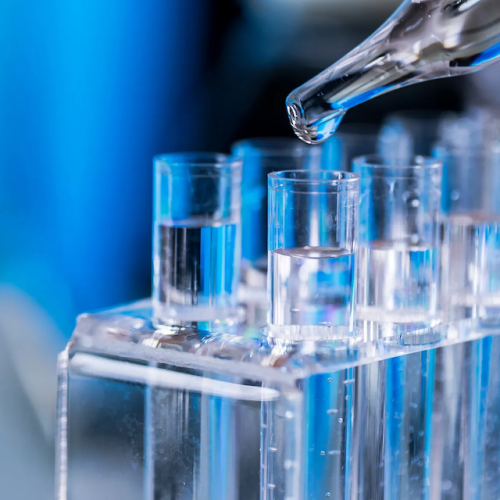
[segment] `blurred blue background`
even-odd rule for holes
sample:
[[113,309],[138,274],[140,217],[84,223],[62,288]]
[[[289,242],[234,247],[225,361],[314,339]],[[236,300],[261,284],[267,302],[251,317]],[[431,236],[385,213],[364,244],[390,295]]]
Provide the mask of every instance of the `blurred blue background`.
[[[0,499],[53,498],[54,424],[56,388],[56,356],[68,340],[78,314],[147,296],[150,292],[152,195],[152,156],[162,152],[194,150],[227,151],[233,141],[244,137],[291,134],[283,103],[288,92],[339,58],[373,31],[400,2],[396,0],[243,0],[53,1],[2,0],[0,8],[0,380]],[[379,98],[351,112],[345,122],[379,123],[386,113],[399,109],[461,109],[466,101],[481,101],[481,95],[495,94],[496,72],[477,79],[438,81]]]

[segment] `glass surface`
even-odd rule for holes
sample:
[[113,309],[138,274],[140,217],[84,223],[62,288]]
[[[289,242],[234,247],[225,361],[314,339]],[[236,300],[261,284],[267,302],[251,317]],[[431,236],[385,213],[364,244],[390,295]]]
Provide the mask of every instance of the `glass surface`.
[[241,251],[240,232],[241,162],[220,154],[189,153],[164,155],[155,158],[154,272],[153,281],[157,315],[164,320],[183,321],[188,315],[191,320],[212,320],[219,316],[227,316],[227,309],[236,307],[239,280]]
[[500,205],[498,196],[500,185],[500,149],[498,144],[493,143],[489,145],[479,145],[474,148],[460,148],[444,144],[436,149],[436,156],[443,161],[444,169],[443,189],[442,258],[442,299],[443,307],[450,318],[476,317],[488,315],[491,319],[494,315],[500,320]]
[[60,357],[58,424],[58,500],[125,498],[132,500],[168,498],[174,500],[222,500],[344,498],[349,500],[455,498],[493,499],[500,493],[500,399],[500,331],[471,320],[436,327],[430,336],[409,332],[380,341],[361,336],[327,341],[289,342],[278,339],[218,334],[187,328],[172,335],[154,324],[150,300],[115,310],[82,316],[68,348]]
[[387,323],[402,329],[418,329],[430,326],[437,320],[438,312],[439,261],[439,218],[441,199],[441,162],[431,158],[415,157],[410,165],[385,164],[381,158],[374,156],[355,159],[352,170],[360,175],[360,220],[358,262],[357,319],[372,322],[385,330]]
[[242,229],[242,273],[238,299],[246,304],[247,322],[256,327],[264,327],[267,323],[267,279],[268,263],[267,248],[268,226],[268,200],[267,175],[272,172],[287,170],[333,168],[338,159],[326,153],[322,146],[310,147],[292,138],[254,138],[235,142],[231,148],[232,155],[242,161],[242,203],[241,207]]
[[406,0],[386,23],[369,38],[339,61],[291,93],[287,99],[288,114],[296,135],[306,142],[311,143],[324,141],[334,134],[344,115],[350,108],[379,95],[411,84],[433,79],[470,73],[495,61],[500,53],[500,4],[495,0],[455,1],[443,0]]
[[269,174],[269,285],[270,331],[279,336],[287,334],[287,325],[341,327],[350,333],[353,329],[355,298],[355,256],[357,249],[357,227],[359,195],[359,178],[355,174],[332,171],[285,171]]
[[245,265],[250,265],[255,269],[267,269],[267,216],[268,202],[267,177],[269,173],[286,170],[292,170],[321,169],[324,158],[322,147],[309,147],[292,138],[256,138],[239,141],[232,145],[231,150],[232,155],[242,161],[242,225],[243,229],[242,238],[242,255]]

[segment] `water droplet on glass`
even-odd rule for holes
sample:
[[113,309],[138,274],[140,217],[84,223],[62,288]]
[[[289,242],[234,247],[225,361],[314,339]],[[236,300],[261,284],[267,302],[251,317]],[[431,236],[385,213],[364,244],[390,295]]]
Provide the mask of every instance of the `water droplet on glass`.
[[451,489],[452,487],[452,482],[449,480],[444,480],[442,483],[442,489],[443,491],[447,491]]

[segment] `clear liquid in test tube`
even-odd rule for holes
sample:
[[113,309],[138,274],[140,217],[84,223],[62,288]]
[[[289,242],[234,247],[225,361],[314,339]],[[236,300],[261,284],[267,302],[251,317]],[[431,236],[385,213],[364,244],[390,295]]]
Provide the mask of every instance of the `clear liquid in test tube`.
[[442,249],[441,268],[443,281],[441,300],[448,319],[479,318],[498,321],[500,317],[500,203],[498,195],[500,187],[500,151],[497,145],[491,144],[487,147],[480,145],[470,148],[460,148],[441,145],[436,151],[436,156],[443,160],[444,170],[443,195]]
[[239,283],[241,246],[240,239],[240,204],[241,162],[220,154],[194,154],[182,154],[164,155],[155,158],[155,226],[154,259],[154,302],[156,316],[165,322],[208,321],[224,318],[234,313],[237,302],[237,287]]
[[350,173],[331,171],[287,171],[269,174],[269,303],[270,334],[288,338],[296,334],[317,335],[336,333],[348,334],[353,331],[355,303],[355,258],[357,247],[357,229],[359,182],[358,176]]
[[378,156],[369,156],[355,159],[352,170],[360,175],[360,228],[358,266],[357,318],[365,323],[365,331],[384,336],[402,332],[421,330],[434,325],[438,320],[439,244],[439,215],[441,200],[441,163],[435,159],[413,156],[408,164],[387,164]]

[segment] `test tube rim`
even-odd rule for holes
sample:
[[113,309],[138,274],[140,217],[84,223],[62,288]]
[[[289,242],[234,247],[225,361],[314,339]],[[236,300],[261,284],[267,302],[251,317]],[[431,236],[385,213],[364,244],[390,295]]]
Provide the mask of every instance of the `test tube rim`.
[[444,163],[451,156],[467,157],[469,159],[488,159],[493,156],[498,156],[500,152],[500,140],[494,140],[488,147],[465,145],[459,145],[444,141],[440,141],[436,143],[433,149],[433,157]]
[[[359,184],[360,176],[356,173],[334,170],[310,170],[303,169],[299,170],[285,170],[277,172],[268,173],[268,184],[269,188],[275,191],[280,191],[285,190],[290,192],[293,186],[301,187],[308,186],[329,186],[337,188],[334,192],[345,191],[352,191],[359,190]],[[318,177],[321,175],[329,178],[321,178],[311,179],[311,177]],[[313,191],[308,190],[307,193],[314,194]],[[306,178],[299,178],[301,176],[308,177]],[[323,191],[319,193],[326,194]]]
[[294,157],[321,156],[322,146],[312,146],[299,141],[295,138],[283,137],[256,137],[239,140],[235,142],[231,147],[232,154],[237,158],[243,158],[236,152],[240,148],[248,148],[244,156],[249,157],[281,157],[279,158]]
[[353,171],[359,173],[359,169],[368,169],[376,173],[390,173],[392,177],[407,177],[413,172],[421,172],[440,171],[444,162],[437,158],[428,156],[416,155],[411,156],[411,161],[404,165],[396,163],[384,163],[380,155],[374,154],[357,157],[353,159],[352,164]]
[[[162,174],[178,176],[185,176],[201,178],[218,178],[224,176],[236,176],[241,175],[242,164],[242,160],[233,156],[222,153],[212,152],[179,152],[175,153],[167,153],[154,156],[153,163],[156,171]],[[213,169],[213,173],[207,173],[207,169]]]

